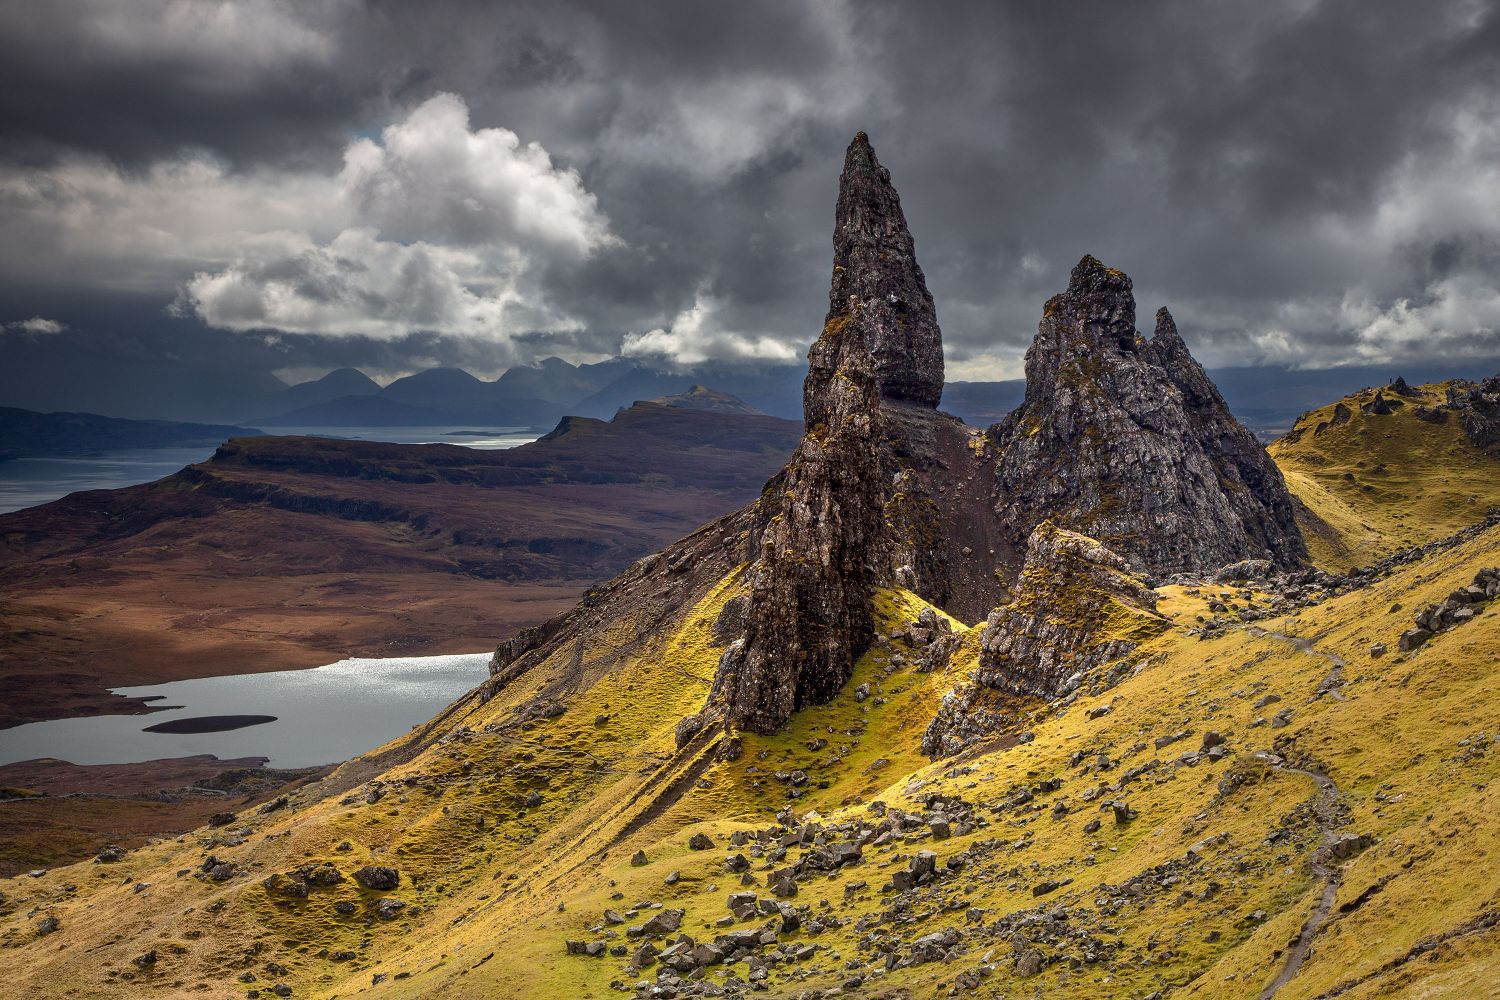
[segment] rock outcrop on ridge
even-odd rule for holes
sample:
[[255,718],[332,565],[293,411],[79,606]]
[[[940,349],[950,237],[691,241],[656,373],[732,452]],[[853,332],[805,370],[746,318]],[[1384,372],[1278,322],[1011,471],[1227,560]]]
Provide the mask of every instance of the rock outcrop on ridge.
[[[947,695],[924,735],[922,748],[931,757],[950,755],[1004,725],[1003,699],[1010,697],[1050,699],[1070,695],[1101,667],[1126,660],[1139,643],[1165,630],[1169,623],[1156,612],[1156,594],[1126,568],[1125,560],[1098,541],[1045,521],[1032,531],[1014,601],[991,612],[980,636],[979,668]],[[1095,678],[1104,687],[1108,678]]]
[[1191,357],[1166,309],[1159,311],[1154,337],[1148,342],[1137,333],[1131,279],[1086,255],[1073,270],[1067,290],[1047,301],[1037,336],[1026,356],[1026,402],[992,431],[1000,457],[996,474],[997,516],[1022,538],[1044,518],[1101,539],[1137,569],[1155,574],[1205,570],[1250,557],[1265,557],[1286,568],[1306,559],[1285,481],[1253,434],[1236,421],[1202,367]]
[[1500,375],[1495,375],[1478,382],[1453,387],[1449,393],[1448,406],[1458,411],[1461,425],[1472,443],[1478,448],[1493,452],[1500,449]]

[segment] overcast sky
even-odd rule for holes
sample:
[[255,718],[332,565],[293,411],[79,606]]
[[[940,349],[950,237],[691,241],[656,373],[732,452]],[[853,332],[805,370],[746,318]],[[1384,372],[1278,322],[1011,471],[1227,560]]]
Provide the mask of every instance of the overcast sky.
[[623,352],[673,358],[801,359],[825,314],[834,195],[844,146],[864,128],[900,190],[946,338],[950,378],[1013,378],[1046,300],[1085,251],[1133,275],[1143,318],[1167,303],[1193,350],[1210,365],[1288,363],[1311,367],[1500,356],[1500,11],[1480,0],[1035,3],[382,2],[349,0],[6,0],[0,13],[0,339],[74,337],[83,348],[121,337],[186,356],[219,355],[300,375],[347,363],[388,374],[448,362],[486,373],[555,353],[578,362]]

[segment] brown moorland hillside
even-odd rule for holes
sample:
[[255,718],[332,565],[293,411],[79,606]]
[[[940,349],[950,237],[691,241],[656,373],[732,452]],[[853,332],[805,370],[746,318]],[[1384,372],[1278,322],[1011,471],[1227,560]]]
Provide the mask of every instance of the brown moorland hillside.
[[128,489],[82,493],[0,518],[0,724],[133,708],[104,688],[212,675],[314,666],[347,656],[415,655],[483,649],[516,630],[570,607],[587,586],[753,496],[795,444],[797,425],[777,418],[640,403],[607,421],[571,417],[538,442],[506,451],[483,451],[452,445],[401,445],[319,438],[262,437],[231,440],[211,459],[157,482]]

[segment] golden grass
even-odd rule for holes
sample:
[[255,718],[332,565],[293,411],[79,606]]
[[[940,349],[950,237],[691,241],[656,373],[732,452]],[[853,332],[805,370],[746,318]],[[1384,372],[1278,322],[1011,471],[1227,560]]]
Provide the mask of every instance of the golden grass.
[[[1036,707],[1030,743],[981,754],[959,769],[922,759],[916,746],[943,693],[975,664],[978,629],[968,629],[947,671],[887,670],[900,644],[871,649],[837,699],[803,711],[776,737],[745,735],[738,760],[718,760],[709,744],[675,750],[674,725],[702,705],[720,650],[711,645],[713,618],[741,588],[738,571],[707,591],[661,635],[635,647],[639,623],[584,637],[486,703],[461,702],[444,722],[445,739],[406,736],[385,750],[421,745],[411,760],[380,775],[386,794],[367,805],[364,782],[341,794],[296,793],[293,809],[255,818],[243,845],[208,846],[209,830],[142,848],[117,865],[81,864],[0,885],[0,970],[14,990],[33,996],[242,995],[241,971],[294,986],[297,996],[608,997],[612,980],[635,982],[620,959],[565,955],[565,939],[597,939],[601,911],[649,900],[685,909],[684,930],[704,940],[738,880],[723,870],[724,840],[735,829],[769,825],[788,797],[775,772],[799,769],[809,775],[794,806],[836,821],[862,815],[873,798],[920,811],[914,796],[938,790],[993,805],[1014,788],[1057,776],[1063,787],[1036,797],[1037,810],[979,809],[988,825],[940,843],[897,841],[827,879],[807,883],[796,901],[839,915],[843,926],[793,937],[827,946],[814,961],[777,969],[769,997],[838,984],[844,958],[865,957],[854,922],[888,905],[879,889],[913,849],[975,853],[969,869],[932,898],[920,898],[907,937],[966,922],[968,907],[984,910],[983,925],[1038,904],[1030,888],[1043,878],[1074,881],[1041,901],[1125,949],[1114,963],[1052,964],[1031,981],[1015,978],[1008,941],[978,941],[958,962],[901,969],[872,981],[867,990],[938,996],[993,949],[985,990],[1010,995],[1252,997],[1270,980],[1319,891],[1307,862],[1318,836],[1297,810],[1315,794],[1311,780],[1250,757],[1269,749],[1327,771],[1349,807],[1347,830],[1376,836],[1377,844],[1348,863],[1337,903],[1350,903],[1387,876],[1383,889],[1327,925],[1304,969],[1279,996],[1304,999],[1370,976],[1345,996],[1464,997],[1498,970],[1495,932],[1463,936],[1384,972],[1421,938],[1446,933],[1500,903],[1493,865],[1500,847],[1500,746],[1479,753],[1478,733],[1495,734],[1500,616],[1495,606],[1413,654],[1369,658],[1371,642],[1393,643],[1409,616],[1387,609],[1432,601],[1500,559],[1500,528],[1368,587],[1261,627],[1314,640],[1317,651],[1346,659],[1344,700],[1314,696],[1331,663],[1278,637],[1236,628],[1207,641],[1178,626],[1144,643],[1144,664],[1113,690],[1055,709]],[[366,919],[372,894],[347,881],[297,902],[269,896],[261,879],[321,859],[348,873],[368,862],[399,867],[407,910],[394,922]],[[1098,899],[1149,868],[1183,858],[1195,844],[1202,859],[1175,882],[1100,916]],[[1080,794],[1152,759],[1160,763],[1120,793],[1140,815],[1121,827]],[[926,606],[910,592],[880,591],[876,627],[887,634]],[[221,886],[183,874],[211,851],[247,872]],[[1209,728],[1225,734],[1231,754],[1224,762],[1178,763]],[[1208,595],[1166,588],[1161,611],[1186,626]],[[542,694],[567,706],[561,717],[523,719],[522,710]],[[1099,773],[1069,763],[1076,751],[1107,754],[1115,766]],[[139,973],[129,960],[151,947],[160,954],[153,972]],[[62,929],[40,939],[32,929],[41,914],[56,914]],[[698,830],[713,836],[716,850],[689,851],[686,840]],[[320,787],[373,769],[354,760]],[[1194,736],[1156,750],[1154,739],[1186,730]],[[1293,712],[1284,729],[1262,722],[1283,708]],[[1114,710],[1091,720],[1087,710],[1107,702]],[[1246,782],[1220,793],[1229,774]]]
[[[1374,397],[1373,389],[1351,395],[1340,402],[1352,412],[1347,423],[1332,425],[1335,403],[1303,415],[1290,434],[1272,443],[1268,450],[1286,478],[1289,489],[1315,517],[1298,519],[1315,563],[1326,569],[1341,570],[1371,562],[1400,549],[1445,537],[1482,518],[1489,506],[1500,504],[1500,462],[1472,446],[1453,412],[1440,425],[1419,420],[1414,413],[1418,405],[1434,406],[1444,401],[1449,382],[1418,387],[1421,396],[1405,398],[1402,406],[1389,415],[1364,414],[1359,407]],[[1314,433],[1317,425],[1329,424],[1321,434]]]

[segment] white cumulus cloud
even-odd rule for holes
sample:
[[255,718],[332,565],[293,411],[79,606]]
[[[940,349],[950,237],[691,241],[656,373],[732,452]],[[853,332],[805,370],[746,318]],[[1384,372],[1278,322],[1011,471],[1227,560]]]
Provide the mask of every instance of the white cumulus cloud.
[[419,242],[410,244],[381,240],[370,229],[347,229],[324,246],[305,239],[258,258],[243,258],[221,271],[200,273],[187,283],[174,309],[194,312],[208,325],[231,330],[271,329],[294,332],[398,338],[413,330],[436,330],[468,337],[499,337],[507,330],[506,311],[520,302],[512,276],[494,260],[466,250]]
[[586,191],[577,172],[555,168],[547,151],[537,143],[522,144],[515,133],[503,128],[470,129],[467,105],[454,94],[438,94],[414,110],[407,118],[384,129],[379,143],[364,139],[348,147],[340,182],[343,194],[363,223],[379,230],[383,238],[404,241],[422,240],[469,245],[493,243],[533,244],[583,255],[615,241],[593,195]]
[[725,328],[722,321],[722,304],[710,293],[700,290],[691,306],[679,312],[668,326],[639,333],[629,333],[624,338],[620,354],[627,357],[659,359],[682,365],[697,365],[709,360],[755,360],[784,362],[794,360],[799,354],[795,348],[770,335],[741,332]]
[[556,168],[546,150],[502,128],[470,129],[466,104],[455,95],[440,93],[382,132],[380,143],[365,138],[349,145],[336,185],[337,199],[324,211],[349,224],[324,243],[298,232],[256,244],[246,241],[239,256],[222,269],[199,271],[182,288],[174,308],[220,328],[393,338],[420,330],[501,341],[533,329],[567,330],[578,324],[548,300],[535,277],[538,263],[580,260],[618,241],[576,172]]
[[66,329],[66,325],[58,321],[42,317],[38,315],[31,318],[2,324],[5,329],[32,335],[48,335],[60,333]]

